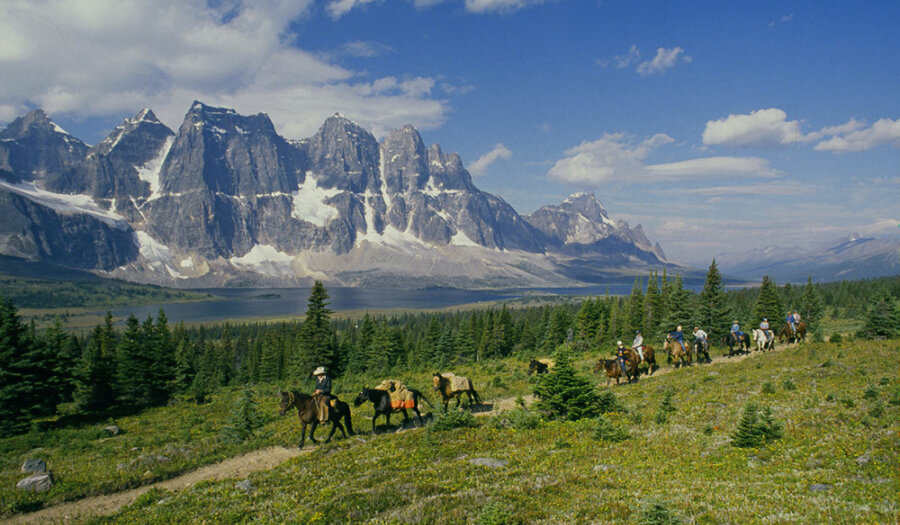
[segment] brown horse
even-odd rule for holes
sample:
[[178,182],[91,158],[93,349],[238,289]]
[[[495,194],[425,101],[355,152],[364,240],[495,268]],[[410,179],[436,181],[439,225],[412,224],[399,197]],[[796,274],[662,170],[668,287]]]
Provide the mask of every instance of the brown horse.
[[622,370],[617,359],[605,359],[601,358],[594,367],[593,372],[597,373],[601,370],[605,370],[607,377],[607,381],[606,386],[609,386],[611,379],[615,378],[617,386],[621,378],[625,377],[629,383],[636,381],[639,375],[638,364],[640,359],[636,352],[629,350],[626,354],[626,369]]
[[779,342],[786,340],[790,343],[805,341],[805,337],[807,329],[805,321],[801,321],[796,324],[796,333],[794,333],[789,324],[785,323],[779,331],[778,334],[778,338]]
[[652,375],[655,369],[659,368],[655,359],[655,352],[654,348],[648,345],[643,345],[643,358],[641,361],[639,353],[638,355],[636,351],[631,350],[636,356],[638,364],[644,362],[648,363],[648,375]]
[[[317,443],[314,437],[314,432],[319,424],[318,409],[318,404],[313,396],[295,391],[283,392],[282,390],[281,395],[279,415],[283,416],[289,408],[293,407],[297,409],[301,425],[301,440],[298,448],[303,448],[306,435],[307,425],[311,425],[309,437],[313,443]],[[353,435],[353,430],[349,405],[342,401],[335,399],[332,408],[329,412],[329,417],[328,421],[332,423],[332,427],[326,442],[330,442],[337,429],[340,429],[345,439],[348,434]]]
[[455,397],[457,401],[457,409],[461,403],[461,395],[465,393],[468,397],[470,405],[474,403],[481,404],[481,401],[470,379],[452,374],[442,374],[435,372],[433,375],[433,384],[434,390],[440,393],[445,412],[447,409],[451,398]]
[[670,362],[674,362],[674,368],[679,368],[686,365],[691,366],[692,357],[687,345],[683,349],[681,344],[670,336],[667,336],[663,346],[664,351],[667,353],[667,360]]

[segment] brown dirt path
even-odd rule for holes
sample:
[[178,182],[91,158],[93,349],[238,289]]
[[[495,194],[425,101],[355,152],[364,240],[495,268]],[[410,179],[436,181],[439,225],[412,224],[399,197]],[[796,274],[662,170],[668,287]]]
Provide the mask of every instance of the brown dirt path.
[[118,493],[85,498],[75,501],[52,506],[35,512],[15,516],[3,522],[13,524],[36,524],[81,521],[91,516],[108,515],[133,502],[141,495],[153,488],[160,488],[171,491],[183,490],[191,487],[201,481],[245,478],[252,472],[271,469],[287,460],[312,450],[311,448],[302,449],[278,447],[270,447],[227,459],[215,464],[204,466],[177,477]]

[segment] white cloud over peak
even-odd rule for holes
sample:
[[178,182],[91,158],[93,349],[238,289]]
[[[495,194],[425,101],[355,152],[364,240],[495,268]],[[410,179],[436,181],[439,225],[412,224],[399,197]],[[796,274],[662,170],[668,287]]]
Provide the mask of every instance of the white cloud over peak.
[[662,73],[680,63],[690,63],[693,59],[689,56],[684,55],[684,50],[680,47],[669,49],[661,47],[657,49],[657,53],[652,60],[642,62],[637,67],[637,71],[640,75],[645,76],[658,73]]
[[754,111],[749,114],[730,115],[723,119],[707,122],[702,137],[703,143],[707,145],[750,146],[763,146],[782,145],[807,141],[806,137],[800,130],[800,121],[787,121],[787,115],[783,110],[776,108],[770,108]]
[[468,171],[474,176],[480,176],[486,173],[488,167],[498,160],[512,158],[513,152],[500,143],[499,142],[491,151],[482,156],[471,164],[468,168]]
[[355,8],[379,1],[380,0],[330,0],[325,8],[328,14],[333,20],[337,20]]
[[676,181],[694,178],[735,177],[769,177],[777,175],[776,171],[769,167],[767,160],[753,157],[712,157],[686,160],[678,162],[649,165],[643,162],[653,151],[675,141],[670,136],[660,133],[639,142],[622,133],[608,134],[595,141],[583,143],[566,151],[564,158],[557,161],[547,173],[551,178],[582,187],[595,187],[611,182],[637,183],[648,182]]
[[465,0],[465,11],[472,13],[504,13],[516,11],[526,7],[539,4],[544,3],[544,0]]
[[900,148],[900,120],[880,119],[869,128],[859,129],[861,125],[855,121],[851,121],[857,126],[844,132],[844,136],[835,136],[816,145],[814,149],[821,151],[830,151],[840,153],[865,151],[884,144],[890,144]]
[[[424,130],[442,124],[447,103],[431,97],[434,80],[414,76],[407,80],[389,78],[361,80],[364,74],[333,64],[326,58],[294,46],[293,22],[309,15],[310,0],[274,0],[264,4],[242,0],[211,4],[203,0],[37,0],[6,3],[0,9],[0,70],[17,72],[13,75],[0,75],[0,119],[9,120],[35,107],[77,118],[120,116],[150,106],[167,124],[177,126],[194,98],[209,104],[232,107],[241,113],[267,112],[276,116],[278,131],[290,137],[310,136],[325,119],[338,110],[377,132],[411,123]],[[364,44],[354,50],[364,54],[370,52]]]

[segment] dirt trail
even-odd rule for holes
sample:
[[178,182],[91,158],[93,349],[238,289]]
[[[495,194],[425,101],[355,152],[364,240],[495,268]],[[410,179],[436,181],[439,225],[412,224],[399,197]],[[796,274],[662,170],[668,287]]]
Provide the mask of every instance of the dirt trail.
[[[72,502],[52,506],[35,512],[15,516],[2,522],[12,524],[33,524],[67,522],[75,520],[82,520],[90,516],[97,516],[113,514],[123,507],[133,502],[141,495],[153,488],[160,488],[171,491],[185,490],[202,481],[230,479],[243,479],[253,472],[272,469],[287,460],[313,450],[309,448],[302,449],[278,447],[271,447],[228,459],[218,463],[202,467],[174,478],[122,492],[86,498]],[[513,409],[516,405],[517,396],[489,401],[490,410],[477,412],[475,416],[484,416]],[[712,359],[712,365],[740,361],[762,355],[762,352],[753,352],[734,357],[716,357]],[[669,373],[675,370],[670,365],[657,370],[653,376],[643,376],[641,380]],[[528,406],[534,401],[534,395],[524,395],[523,398]],[[797,345],[781,345],[775,352]],[[660,353],[664,360],[666,354]]]
[[174,478],[122,492],[87,498],[46,508],[35,512],[15,516],[3,522],[13,524],[32,524],[66,522],[74,520],[82,520],[90,516],[97,516],[115,513],[124,506],[133,502],[141,495],[153,488],[160,488],[171,491],[176,491],[190,488],[200,481],[245,478],[252,472],[271,469],[289,459],[311,451],[311,447],[304,449],[277,447],[271,447],[228,459],[218,463],[202,467]]

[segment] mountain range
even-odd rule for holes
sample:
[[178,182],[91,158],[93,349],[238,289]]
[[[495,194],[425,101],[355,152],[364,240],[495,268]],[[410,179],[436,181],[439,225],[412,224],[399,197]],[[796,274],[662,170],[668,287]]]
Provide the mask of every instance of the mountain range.
[[808,248],[769,246],[760,250],[718,255],[717,260],[722,271],[731,276],[755,280],[767,274],[778,282],[805,282],[809,275],[816,282],[864,279],[900,274],[900,237],[865,237],[858,234],[852,235]]
[[669,264],[661,247],[648,241],[641,227],[611,219],[595,194],[580,193],[524,216],[498,196],[477,189],[457,153],[444,153],[439,145],[426,146],[412,125],[393,131],[379,143],[370,132],[338,114],[326,120],[314,136],[297,142],[279,136],[267,114],[246,115],[194,102],[177,131],[167,127],[147,108],[124,122],[93,147],[67,133],[39,109],[28,113],[0,131],[0,255],[54,263],[128,280],[184,287],[306,285],[316,278],[331,285],[401,287],[454,286],[467,288],[578,285],[625,273],[645,273],[650,268]]

